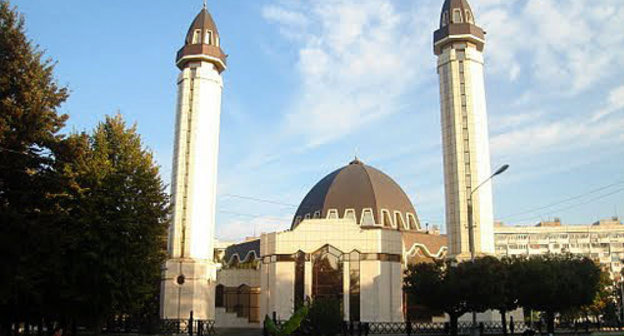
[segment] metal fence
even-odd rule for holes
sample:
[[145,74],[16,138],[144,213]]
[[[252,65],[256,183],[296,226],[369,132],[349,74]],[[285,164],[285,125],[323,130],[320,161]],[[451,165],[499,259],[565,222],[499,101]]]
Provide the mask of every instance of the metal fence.
[[[388,335],[423,336],[444,336],[450,334],[450,323],[446,322],[343,322],[341,335],[348,336]],[[601,331],[604,332],[624,330],[619,325],[615,324],[580,322],[574,323],[557,323],[555,326],[555,335],[587,335],[593,332]],[[511,336],[516,335],[546,335],[546,327],[544,323],[534,323],[532,327],[529,323],[521,322],[510,322],[506,324],[507,335]],[[504,335],[504,330],[502,322],[481,322],[477,324],[477,333],[480,335],[493,336]],[[458,322],[457,329],[459,335],[471,335],[472,326],[472,322]],[[298,330],[294,335],[304,336],[311,334],[305,330]],[[285,321],[276,321],[276,324],[281,325]]]
[[102,332],[108,334],[137,334],[160,335],[177,335],[204,336],[215,335],[215,322],[212,320],[199,320],[193,319],[192,316],[188,319],[143,320],[139,320],[125,317],[118,317],[107,322]]

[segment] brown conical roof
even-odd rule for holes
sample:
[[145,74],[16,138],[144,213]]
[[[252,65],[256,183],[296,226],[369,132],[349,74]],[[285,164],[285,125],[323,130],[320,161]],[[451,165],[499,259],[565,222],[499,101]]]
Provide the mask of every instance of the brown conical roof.
[[476,46],[478,50],[482,51],[485,43],[485,32],[475,24],[475,18],[472,10],[467,0],[445,0],[443,4],[440,16],[439,29],[434,32],[434,54],[439,55],[446,46],[455,42],[462,41],[470,42]]
[[[440,28],[444,27],[445,23],[443,21],[445,18],[445,13],[448,13],[449,17],[448,23],[474,23],[474,16],[471,8],[467,0],[445,0],[441,11],[440,18]],[[459,9],[459,13],[461,17],[461,22],[454,22],[453,17],[453,9]]]
[[190,26],[186,35],[184,47],[178,51],[176,63],[181,70],[189,61],[198,60],[202,60],[214,63],[217,68],[220,72],[226,69],[226,57],[220,46],[220,36],[216,25],[208,10],[204,7],[197,15]]
[[[320,213],[320,218],[326,218],[329,210],[337,209],[339,218],[343,218],[346,210],[351,209],[355,210],[356,223],[360,223],[361,216],[364,209],[372,209],[374,219],[377,224],[381,224],[382,210],[388,210],[392,221],[395,221],[395,212],[400,212],[403,222],[407,223],[407,214],[411,214],[417,222],[416,212],[408,196],[394,180],[382,172],[370,166],[366,165],[356,158],[350,164],[331,173],[322,179],[310,190],[301,203],[294,217],[292,227],[296,227],[300,220],[308,216],[313,219],[315,213]],[[399,223],[397,229],[404,229],[403,225]]]
[[200,29],[202,31],[209,30],[213,32],[213,41],[205,41],[205,34],[202,34],[202,43],[207,44],[212,44],[219,35],[217,27],[212,17],[206,8],[203,8],[195,18],[188,30],[185,41],[185,45],[193,44],[193,36],[196,29]]

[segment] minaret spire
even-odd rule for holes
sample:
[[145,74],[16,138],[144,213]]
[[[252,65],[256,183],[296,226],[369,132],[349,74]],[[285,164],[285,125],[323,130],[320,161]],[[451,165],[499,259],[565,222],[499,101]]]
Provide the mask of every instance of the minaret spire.
[[[439,29],[434,32],[434,53],[438,58],[437,67],[440,84],[440,96],[444,165],[446,220],[448,238],[449,256],[459,259],[467,259],[470,255],[470,236],[473,235],[474,247],[477,254],[494,254],[492,196],[491,185],[484,185],[475,192],[477,186],[491,175],[484,76],[484,67],[483,52],[485,44],[485,33],[476,23],[475,18],[467,0],[445,0],[441,12]],[[467,210],[470,205],[473,210],[473,233],[468,228],[468,214]]]
[[215,308],[216,265],[214,261],[214,244],[217,180],[221,103],[223,86],[222,73],[226,67],[226,57],[220,46],[219,32],[204,2],[204,8],[199,12],[189,28],[183,47],[177,52],[176,65],[181,71],[177,80],[178,92],[171,189],[173,211],[168,240],[168,257],[163,271],[161,291],[161,318],[177,320],[187,319],[190,314],[197,320],[215,320]]

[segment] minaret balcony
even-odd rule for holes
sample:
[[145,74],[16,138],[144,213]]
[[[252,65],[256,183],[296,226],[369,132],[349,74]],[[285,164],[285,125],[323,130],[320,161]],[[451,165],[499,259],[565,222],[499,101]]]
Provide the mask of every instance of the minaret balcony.
[[176,61],[177,66],[181,69],[190,61],[197,60],[202,60],[214,63],[220,73],[226,69],[226,61],[227,55],[223,53],[220,47],[207,44],[188,44],[182,48],[177,52]]

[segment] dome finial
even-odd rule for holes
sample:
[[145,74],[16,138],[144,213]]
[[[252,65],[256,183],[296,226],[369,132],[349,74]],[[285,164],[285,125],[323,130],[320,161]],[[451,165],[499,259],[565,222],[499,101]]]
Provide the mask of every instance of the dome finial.
[[354,154],[354,160],[349,163],[352,164],[361,164],[363,163],[359,160],[358,155],[358,147],[355,147]]
[[207,0],[203,0],[203,8],[206,9],[207,7]]

